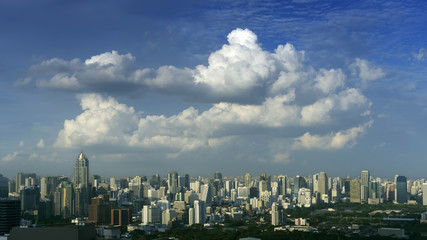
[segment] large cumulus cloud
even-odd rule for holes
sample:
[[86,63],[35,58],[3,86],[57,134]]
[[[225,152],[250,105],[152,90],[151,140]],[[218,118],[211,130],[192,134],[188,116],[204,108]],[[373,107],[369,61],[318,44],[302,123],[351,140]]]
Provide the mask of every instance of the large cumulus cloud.
[[[146,91],[156,91],[161,93],[180,96],[186,100],[219,103],[217,102],[261,103],[265,98],[285,93],[291,88],[300,88],[301,99],[307,96],[333,94],[337,91],[345,88],[346,75],[342,69],[314,69],[306,64],[304,51],[299,51],[290,43],[280,45],[272,52],[264,50],[258,42],[256,34],[247,29],[235,29],[227,37],[228,43],[223,45],[219,50],[212,52],[209,56],[207,65],[199,65],[193,68],[180,68],[173,66],[161,66],[157,68],[141,68],[135,65],[135,58],[131,53],[121,54],[116,51],[106,52],[84,60],[74,59],[70,61],[54,58],[33,66],[29,69],[27,78],[15,82],[16,86],[28,85],[34,83],[37,87],[65,91],[106,93],[114,95],[133,92],[134,94],[143,96]],[[357,59],[349,67],[363,82],[372,81],[384,75],[381,69],[370,66],[366,60]]]
[[[98,93],[78,94],[83,112],[71,120],[66,120],[55,142],[55,147],[76,148],[91,145],[112,145],[130,148],[157,148],[168,149],[169,156],[198,149],[220,147],[227,142],[231,144],[241,142],[257,128],[257,134],[267,135],[272,132],[281,132],[275,136],[290,140],[289,146],[270,153],[271,159],[278,159],[273,156],[285,156],[290,160],[290,152],[317,149],[339,149],[353,146],[357,140],[372,124],[368,114],[371,103],[359,89],[349,86],[346,81],[347,77],[344,69],[315,69],[304,62],[305,51],[299,51],[291,44],[280,45],[272,52],[263,50],[254,33],[247,29],[236,29],[227,36],[228,42],[218,50],[210,54],[207,65],[199,65],[194,68],[180,68],[173,66],[163,66],[156,68],[138,68],[134,66],[135,57],[128,53],[123,55],[115,51],[104,53],[82,61],[77,58],[69,62],[58,59],[53,59],[31,68],[32,76],[50,76],[49,79],[36,79],[36,86],[61,90],[83,91],[88,89]],[[171,116],[157,115],[145,115],[111,97],[103,97],[119,91],[130,92],[136,90],[156,91],[160,93],[178,95],[188,100],[207,101],[213,104],[203,112],[191,106]],[[374,67],[364,60],[358,59],[349,67],[358,73],[362,82],[372,81],[384,75],[381,69]]]

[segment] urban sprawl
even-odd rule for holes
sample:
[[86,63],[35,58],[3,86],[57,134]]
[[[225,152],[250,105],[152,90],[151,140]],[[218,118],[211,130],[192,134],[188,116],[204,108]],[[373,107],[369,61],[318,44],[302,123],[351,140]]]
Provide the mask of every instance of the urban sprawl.
[[[156,174],[150,177],[142,176],[119,178],[106,178],[96,175],[90,176],[88,159],[84,153],[80,153],[75,163],[73,178],[62,176],[39,176],[35,173],[17,173],[16,178],[7,178],[0,175],[0,235],[5,239],[23,239],[27,236],[43,236],[50,228],[50,234],[68,234],[70,238],[72,232],[79,232],[81,237],[75,239],[151,239],[165,237],[170,239],[189,238],[185,229],[191,229],[194,234],[209,236],[204,239],[258,239],[271,238],[284,239],[292,233],[307,234],[307,238],[320,234],[327,236],[339,236],[343,238],[370,237],[423,238],[427,233],[419,229],[427,228],[426,222],[427,200],[427,182],[423,179],[413,180],[396,174],[392,180],[373,177],[368,170],[362,170],[360,176],[353,179],[346,177],[330,177],[324,171],[308,176],[270,176],[265,173],[255,176],[249,173],[238,177],[227,177],[218,172],[213,173],[212,177],[196,177],[171,171],[166,177]],[[218,230],[222,235],[208,235]]]

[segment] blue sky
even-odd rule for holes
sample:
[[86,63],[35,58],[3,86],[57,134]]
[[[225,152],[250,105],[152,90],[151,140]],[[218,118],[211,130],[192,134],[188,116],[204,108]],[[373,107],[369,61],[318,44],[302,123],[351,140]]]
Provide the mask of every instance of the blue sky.
[[217,170],[226,175],[242,175],[247,172],[257,175],[263,172],[271,174],[304,175],[324,171],[333,176],[358,176],[361,170],[368,169],[373,176],[391,177],[398,173],[412,178],[425,177],[427,101],[426,72],[427,3],[416,1],[168,1],[157,2],[137,1],[7,1],[0,2],[0,173],[11,177],[19,171],[35,172],[41,175],[71,175],[74,162],[80,151],[87,153],[91,163],[91,173],[110,176],[165,174],[172,170],[193,175],[210,175]]

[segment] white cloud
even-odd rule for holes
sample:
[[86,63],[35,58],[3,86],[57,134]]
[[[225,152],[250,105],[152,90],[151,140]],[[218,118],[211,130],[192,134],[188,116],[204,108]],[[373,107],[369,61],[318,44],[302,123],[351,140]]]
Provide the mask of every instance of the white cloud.
[[[83,112],[74,119],[64,121],[64,127],[59,133],[54,147],[76,148],[88,145],[105,144],[111,144],[128,147],[165,148],[175,151],[190,151],[201,148],[218,148],[246,133],[238,129],[249,129],[254,127],[271,128],[301,127],[314,125],[325,124],[324,119],[331,119],[330,111],[345,111],[358,109],[360,104],[368,108],[367,100],[356,89],[347,89],[337,94],[320,100],[313,105],[302,107],[295,103],[295,92],[291,91],[287,94],[268,98],[260,105],[246,105],[224,102],[215,104],[209,109],[200,113],[197,109],[190,107],[175,115],[168,117],[161,115],[148,115],[144,117],[139,116],[133,108],[119,103],[112,97],[104,98],[98,94],[85,94],[79,95]],[[338,144],[334,144],[335,148],[343,147]],[[322,104],[327,106],[327,110],[323,110]],[[167,155],[172,158],[178,155]],[[340,137],[340,132],[336,137]]]
[[292,162],[294,160],[291,157],[290,153],[278,153],[274,155],[272,161],[273,163],[277,163],[288,164]]
[[337,88],[342,87],[344,86],[346,77],[344,73],[343,73],[341,69],[336,70],[334,69],[330,69],[329,71],[325,69],[321,69],[316,77],[315,82],[316,82],[315,87],[319,88],[323,93],[327,94],[331,92],[334,92]]
[[24,141],[22,139],[19,143],[19,147],[24,147]]
[[340,149],[344,147],[351,147],[355,144],[358,137],[365,132],[367,128],[372,126],[373,121],[370,121],[362,125],[345,130],[321,136],[322,135],[313,135],[308,132],[301,136],[295,139],[294,146],[293,144],[294,149],[320,149],[325,150]]
[[41,139],[40,140],[37,144],[37,148],[44,148],[45,146],[44,141],[45,140]]
[[[37,79],[38,86],[66,90],[80,90],[112,93],[125,89],[124,92],[148,89],[166,94],[176,94],[188,99],[213,103],[210,108],[202,112],[192,106],[171,116],[157,115],[140,115],[131,107],[116,101],[113,97],[105,98],[98,94],[85,94],[79,95],[83,112],[73,119],[65,121],[63,129],[59,132],[54,147],[79,148],[83,146],[104,144],[132,148],[154,148],[169,149],[168,158],[177,158],[180,152],[191,151],[202,148],[217,148],[242,139],[254,129],[276,130],[292,138],[303,132],[308,133],[301,137],[301,142],[325,142],[326,137],[313,132],[313,127],[320,129],[326,127],[335,131],[337,135],[329,136],[331,143],[322,147],[338,149],[347,145],[360,135],[348,130],[337,129],[337,124],[348,129],[351,123],[342,122],[342,116],[350,114],[356,118],[351,122],[365,121],[363,116],[370,108],[370,102],[359,89],[346,87],[346,76],[341,69],[316,69],[304,63],[304,51],[297,51],[292,44],[279,45],[273,53],[263,50],[254,33],[247,29],[235,29],[227,37],[228,43],[210,54],[207,65],[199,65],[194,68],[180,68],[173,66],[161,66],[157,68],[139,68],[134,67],[135,58],[130,53],[122,55],[115,51],[100,54],[81,61],[75,59],[69,62],[53,59],[33,68],[33,72],[47,72],[46,68],[52,65],[54,75],[47,80]],[[365,60],[356,59],[353,67],[364,81],[371,81],[384,75],[381,69],[372,66]],[[292,127],[298,128],[298,133],[286,133]],[[280,149],[279,153],[287,152],[287,149]]]
[[424,61],[427,56],[426,50],[423,48],[422,48],[417,52],[419,53],[412,53],[414,59],[420,62]]
[[22,152],[15,152],[11,154],[9,154],[7,155],[2,158],[1,161],[5,162],[9,162],[15,160],[21,155],[22,155]]
[[[215,102],[227,101],[238,102],[252,102],[263,99],[268,94],[276,95],[288,91],[290,87],[304,79],[313,72],[311,68],[304,68],[304,52],[296,50],[292,44],[279,45],[273,53],[263,50],[257,40],[257,36],[251,31],[247,29],[235,29],[227,36],[228,44],[224,44],[222,48],[210,54],[207,65],[199,65],[192,69],[188,68],[179,68],[172,66],[161,66],[157,69],[145,68],[138,69],[134,64],[136,58],[129,53],[120,55],[117,51],[108,52],[93,56],[83,61],[77,58],[70,61],[54,58],[43,62],[30,68],[29,79],[25,84],[30,84],[31,77],[36,79],[36,87],[70,91],[86,91],[114,93],[125,91],[142,91],[149,89],[168,94],[179,95],[186,99],[199,100]],[[20,85],[24,80],[17,80],[15,84]]]
[[361,80],[362,84],[365,88],[367,86],[369,82],[377,80],[384,77],[386,75],[385,74],[381,68],[373,66],[371,63],[366,60],[362,59],[356,58],[354,62],[350,66],[353,75],[357,75]]
[[137,124],[137,116],[133,108],[119,103],[114,98],[103,99],[99,94],[83,94],[79,96],[81,103],[81,107],[85,111],[73,120],[66,120],[64,123],[64,127],[59,133],[54,146],[61,147],[65,147],[82,146],[107,142],[113,144],[120,144],[124,137],[124,135],[136,128]]

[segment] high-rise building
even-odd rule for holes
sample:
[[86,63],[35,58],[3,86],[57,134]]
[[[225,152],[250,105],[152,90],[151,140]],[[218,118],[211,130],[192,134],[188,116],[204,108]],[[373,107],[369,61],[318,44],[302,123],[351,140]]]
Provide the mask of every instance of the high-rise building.
[[427,183],[423,183],[422,185],[422,189],[423,199],[422,197],[423,201],[423,205],[427,205]]
[[194,202],[194,214],[195,218],[194,219],[196,224],[203,224],[205,223],[206,213],[206,208],[205,203],[204,201],[196,200]]
[[90,197],[89,192],[90,186],[89,179],[90,181],[89,174],[89,161],[85,154],[82,151],[77,158],[75,163],[74,172],[74,176],[73,181],[75,202],[74,205],[74,214],[78,216],[87,216]]
[[20,192],[21,204],[21,209],[22,211],[29,210],[34,210],[38,209],[39,202],[40,198],[40,191],[38,187],[34,186],[26,186],[22,187]]
[[366,203],[368,202],[369,194],[369,190],[370,174],[368,170],[363,170],[361,173],[361,202]]
[[302,206],[306,207],[310,207],[312,203],[312,199],[311,190],[307,188],[301,188],[299,189],[298,198],[298,203]]
[[0,235],[8,234],[12,228],[20,225],[21,209],[21,204],[20,200],[4,198],[0,198]]
[[[251,187],[252,185],[252,178],[250,173],[246,173],[245,176],[245,187]],[[238,187],[236,184],[236,188]]]
[[377,199],[381,198],[381,191],[380,186],[381,188],[380,182],[374,181],[370,182],[369,183],[369,198],[373,199]]
[[259,185],[259,191],[260,193],[266,191],[268,191],[267,186],[267,181],[265,180],[260,180]]
[[357,179],[354,179],[350,181],[350,202],[356,203],[360,203],[361,201],[361,181]]
[[283,207],[279,205],[275,202],[272,204],[271,213],[271,224],[274,226],[280,225],[284,223],[285,221],[285,215],[283,209]]
[[73,184],[77,187],[79,186],[82,188],[88,189],[89,185],[89,161],[87,157],[85,156],[83,152],[81,152],[77,158],[75,163],[74,172]]
[[189,208],[189,224],[190,226],[194,224],[195,224],[195,219],[194,208]]
[[0,174],[0,198],[7,198],[8,196],[9,191],[8,188],[8,178],[2,176],[4,175]]
[[325,172],[321,172],[319,173],[318,184],[318,191],[321,195],[328,194],[328,178]]
[[282,176],[282,175],[278,177],[278,194],[281,195],[286,195],[287,189],[287,180],[286,176]]
[[300,188],[306,188],[307,184],[306,186],[306,181],[304,177],[300,176],[297,175],[294,179],[294,195],[297,199],[298,196],[298,193]]
[[395,180],[395,187],[396,185],[395,194],[395,201],[398,203],[406,203],[407,201],[407,180],[405,176],[401,176],[397,174],[396,173]]
[[178,192],[179,192],[178,175],[179,174],[175,171],[171,171],[168,175],[168,184],[169,192],[174,195],[175,194]]
[[208,184],[204,184],[201,188],[200,200],[204,201],[205,204],[210,205],[212,202],[212,195],[210,186]]
[[21,188],[21,186],[25,186],[25,180],[28,178],[36,179],[36,174],[34,173],[26,173],[18,172],[16,178],[16,190],[15,192],[19,193]]
[[118,226],[126,226],[130,224],[131,222],[131,213],[130,209],[125,208],[122,208],[118,209],[111,209],[111,225]]
[[59,181],[60,178],[55,176],[43,176],[41,179],[41,190],[40,188],[41,194],[41,198],[51,198],[52,195],[56,188],[60,182]]

